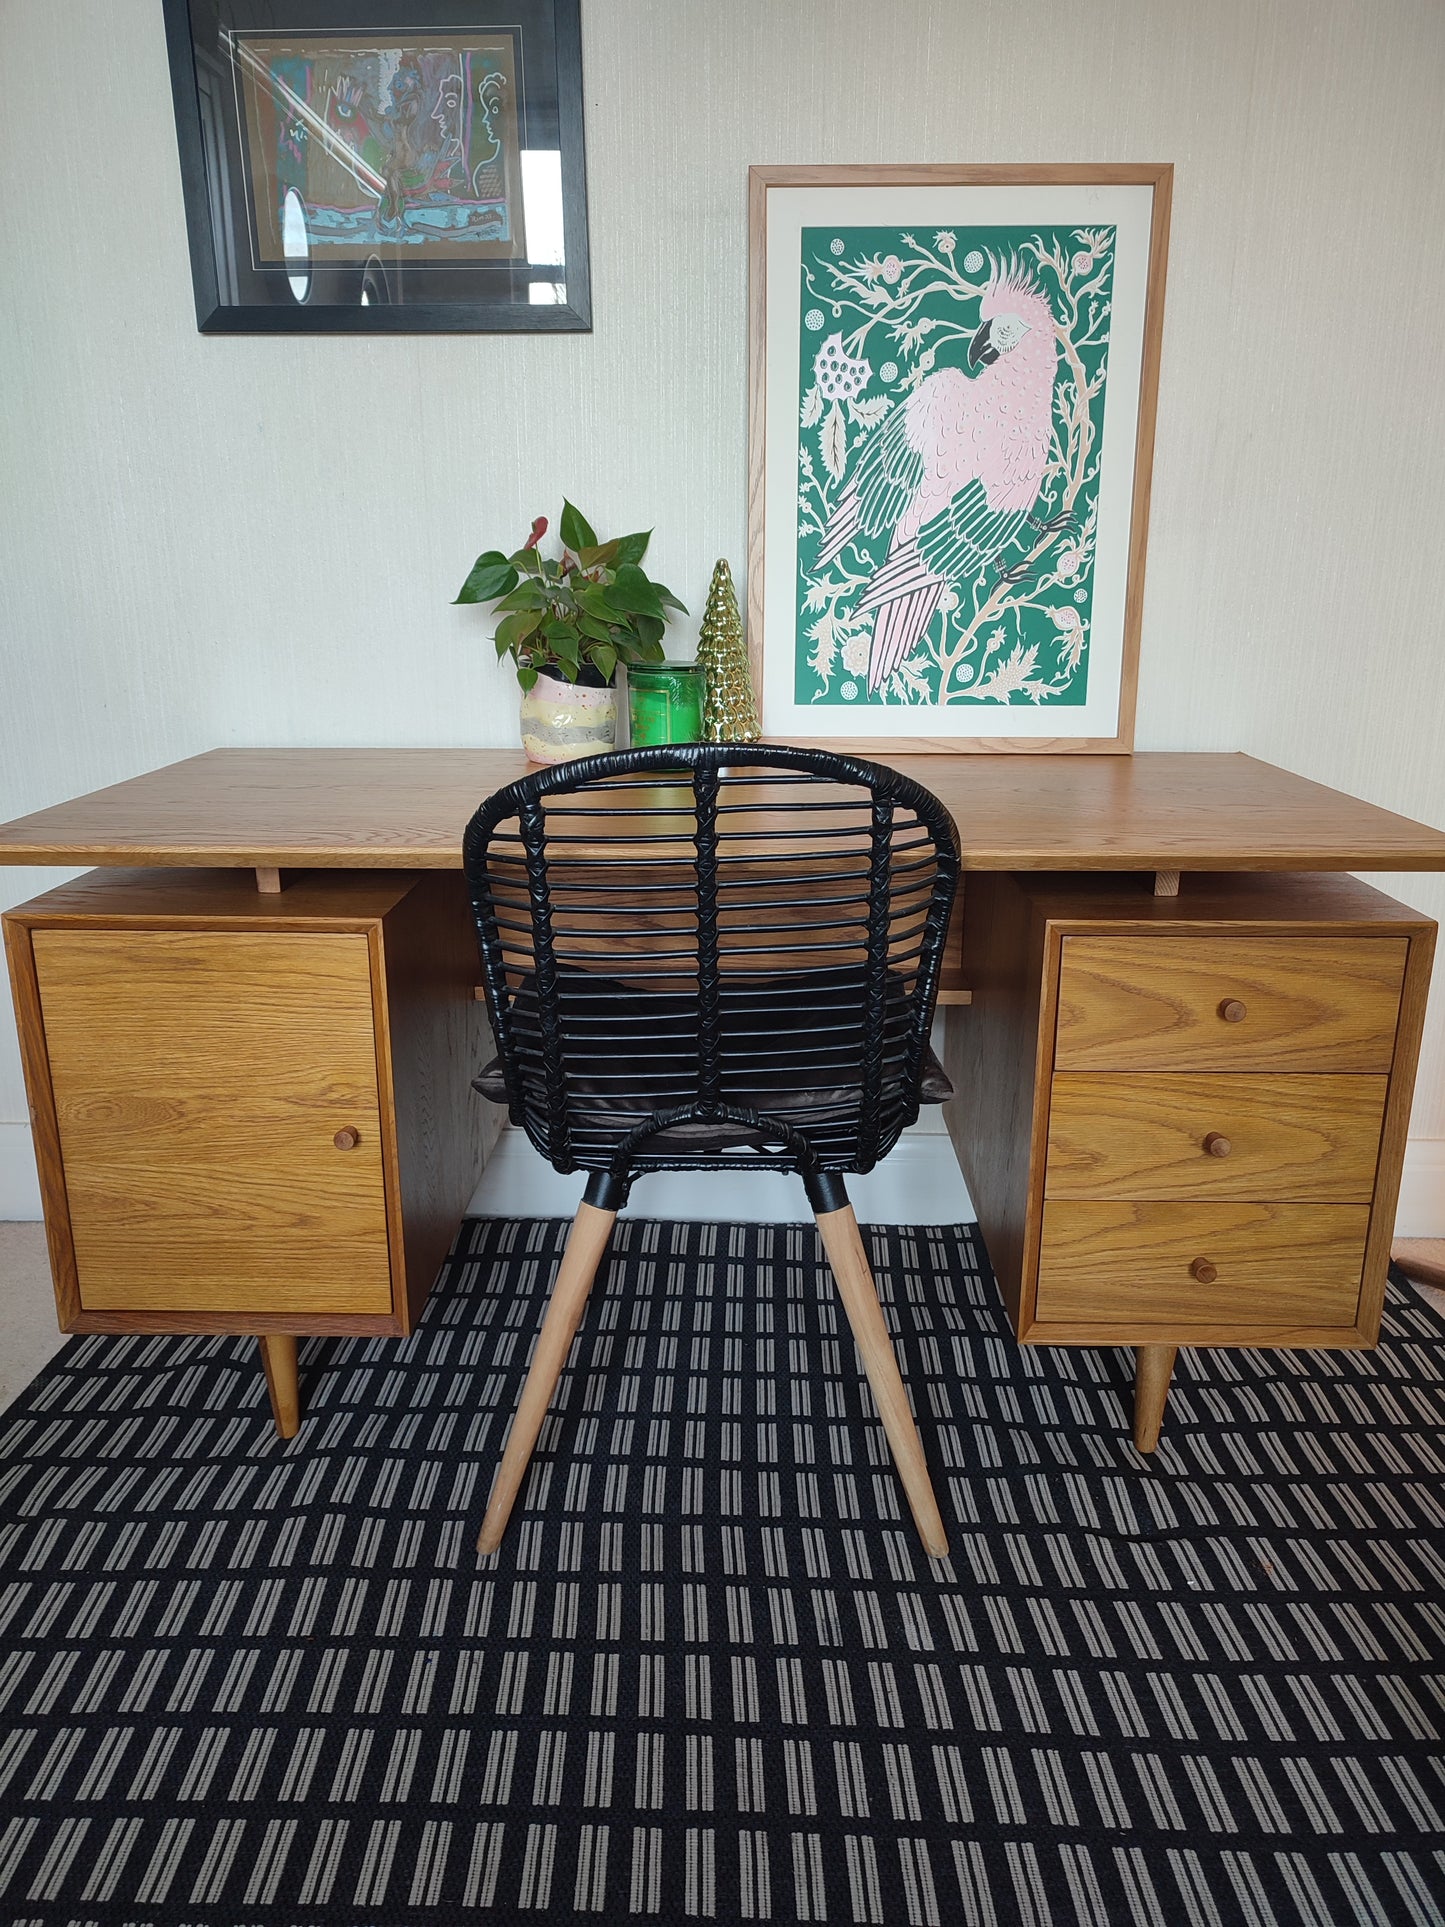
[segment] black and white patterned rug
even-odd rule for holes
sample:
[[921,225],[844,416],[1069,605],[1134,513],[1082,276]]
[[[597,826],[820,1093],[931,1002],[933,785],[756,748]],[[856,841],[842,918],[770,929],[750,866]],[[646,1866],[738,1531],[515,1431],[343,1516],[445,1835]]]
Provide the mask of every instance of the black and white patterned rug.
[[1445,1919],[1445,1323],[1409,1290],[1392,1290],[1378,1353],[1182,1353],[1160,1451],[1146,1461],[1128,1443],[1129,1356],[1016,1347],[967,1229],[873,1230],[873,1254],[954,1547],[950,1564],[932,1568],[917,1546],[812,1228],[622,1222],[501,1555],[478,1566],[473,1542],[566,1224],[471,1221],[412,1340],[310,1341],[302,1348],[306,1423],[289,1446],[275,1440],[250,1340],[139,1336],[74,1340],[0,1425],[0,1918],[39,1927],[379,1927],[463,1918],[965,1924],[969,1927],[1310,1927]]

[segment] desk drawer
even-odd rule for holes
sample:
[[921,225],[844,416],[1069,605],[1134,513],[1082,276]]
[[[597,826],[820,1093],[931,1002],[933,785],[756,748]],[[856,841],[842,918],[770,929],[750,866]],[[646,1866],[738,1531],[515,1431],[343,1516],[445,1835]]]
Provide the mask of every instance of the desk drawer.
[[1055,1061],[1058,1070],[1286,1070],[1385,1073],[1390,1068],[1408,944],[1404,938],[1231,936],[1068,936],[1063,939]]
[[1259,1199],[1367,1203],[1372,1197],[1388,1079],[1384,1076],[1350,1074],[1164,1073],[1128,1074],[1085,1072],[1055,1076],[1050,1108],[1045,1194],[1048,1198],[1154,1200]]
[[1222,1343],[1241,1325],[1350,1327],[1355,1321],[1370,1212],[1368,1204],[1118,1202],[1054,1200],[1044,1206],[1036,1311],[1040,1322],[1120,1324],[1195,1328],[1217,1322]]

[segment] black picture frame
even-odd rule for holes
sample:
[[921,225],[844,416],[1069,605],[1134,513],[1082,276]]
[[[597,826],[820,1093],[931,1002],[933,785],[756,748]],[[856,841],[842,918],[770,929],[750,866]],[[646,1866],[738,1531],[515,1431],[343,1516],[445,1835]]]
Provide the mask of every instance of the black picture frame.
[[[592,327],[586,201],[579,0],[163,0],[198,329],[204,333],[361,333],[589,331]],[[284,207],[277,203],[284,170],[308,186],[313,155],[358,207],[309,206],[300,185],[286,186]],[[346,79],[313,96],[312,76],[351,57],[359,73],[368,52],[375,71],[389,74],[385,89],[357,94]],[[505,104],[498,122],[471,104],[479,70]],[[461,133],[480,124],[490,166],[470,169],[475,144],[462,153]],[[357,124],[336,116],[368,113],[380,130],[363,149]],[[461,47],[456,72],[438,76],[443,45]],[[425,191],[414,186],[428,160],[435,163]],[[304,96],[283,83],[303,74]]]

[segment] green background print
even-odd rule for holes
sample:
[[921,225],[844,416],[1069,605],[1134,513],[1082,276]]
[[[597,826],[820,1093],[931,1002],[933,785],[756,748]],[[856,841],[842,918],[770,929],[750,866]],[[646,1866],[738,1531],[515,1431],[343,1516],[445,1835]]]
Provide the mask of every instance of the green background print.
[[[794,688],[796,702],[820,705],[1082,705],[1086,699],[1115,234],[1114,228],[961,226],[935,230],[876,227],[807,228],[802,231],[798,461],[799,530]],[[962,578],[952,577],[920,643],[883,686],[870,696],[866,673],[875,613],[855,606],[889,549],[892,529],[855,537],[828,565],[818,567],[823,531],[868,442],[934,371],[951,366],[974,378],[967,350],[980,325],[980,300],[996,268],[1012,266],[1037,282],[1060,331],[1050,454],[1031,517],[1042,524],[1067,513],[1069,525],[1047,533],[1026,524],[998,558]]]

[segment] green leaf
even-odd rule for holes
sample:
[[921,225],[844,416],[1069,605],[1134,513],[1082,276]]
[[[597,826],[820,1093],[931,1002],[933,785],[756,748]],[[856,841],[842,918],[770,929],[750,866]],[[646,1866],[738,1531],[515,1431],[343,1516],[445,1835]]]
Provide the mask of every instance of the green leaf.
[[686,605],[676,598],[670,590],[660,583],[654,582],[653,586],[661,602],[665,605],[682,613],[687,613]]
[[532,689],[537,679],[538,671],[528,666],[519,666],[517,673],[517,679],[519,686],[524,693]]
[[608,590],[602,585],[577,583],[572,590],[577,606],[599,621],[608,622],[616,619],[618,612],[610,599]]
[[575,631],[570,625],[554,621],[544,623],[542,633],[549,647],[561,658],[576,662],[580,649],[580,640]]
[[569,501],[565,501],[560,523],[560,534],[564,545],[576,551],[597,545],[597,536],[580,512]]
[[625,662],[646,664],[657,663],[665,660],[665,652],[661,643],[637,637],[619,637],[617,646],[619,658]]
[[619,538],[600,545],[583,545],[578,552],[578,558],[583,568],[610,567],[618,558]]
[[541,619],[536,612],[523,611],[507,615],[497,627],[496,641],[506,649],[515,653],[519,647],[539,626]]
[[623,564],[618,567],[615,581],[607,590],[608,597],[614,606],[628,613],[651,616],[660,621],[665,620],[663,607],[653,586],[641,569],[634,564]]
[[665,623],[663,619],[643,614],[639,614],[635,619],[635,627],[643,643],[649,645],[660,644],[665,630]]
[[478,558],[454,602],[460,604],[472,604],[493,599],[507,593],[515,587],[518,579],[517,572],[499,552],[489,552]]
[[613,641],[613,629],[607,624],[588,614],[581,614],[578,619],[578,627],[582,635],[598,643],[610,645]]
[[543,610],[547,605],[543,590],[535,581],[523,581],[501,599],[497,606],[500,611]]
[[650,541],[651,531],[627,535],[617,539],[617,561],[619,566],[624,563],[636,565],[641,562]]
[[589,652],[589,658],[592,664],[609,684],[614,674],[618,658],[616,649],[609,644],[602,644]]
[[507,558],[516,569],[530,575],[541,575],[541,558],[535,548],[522,548]]

